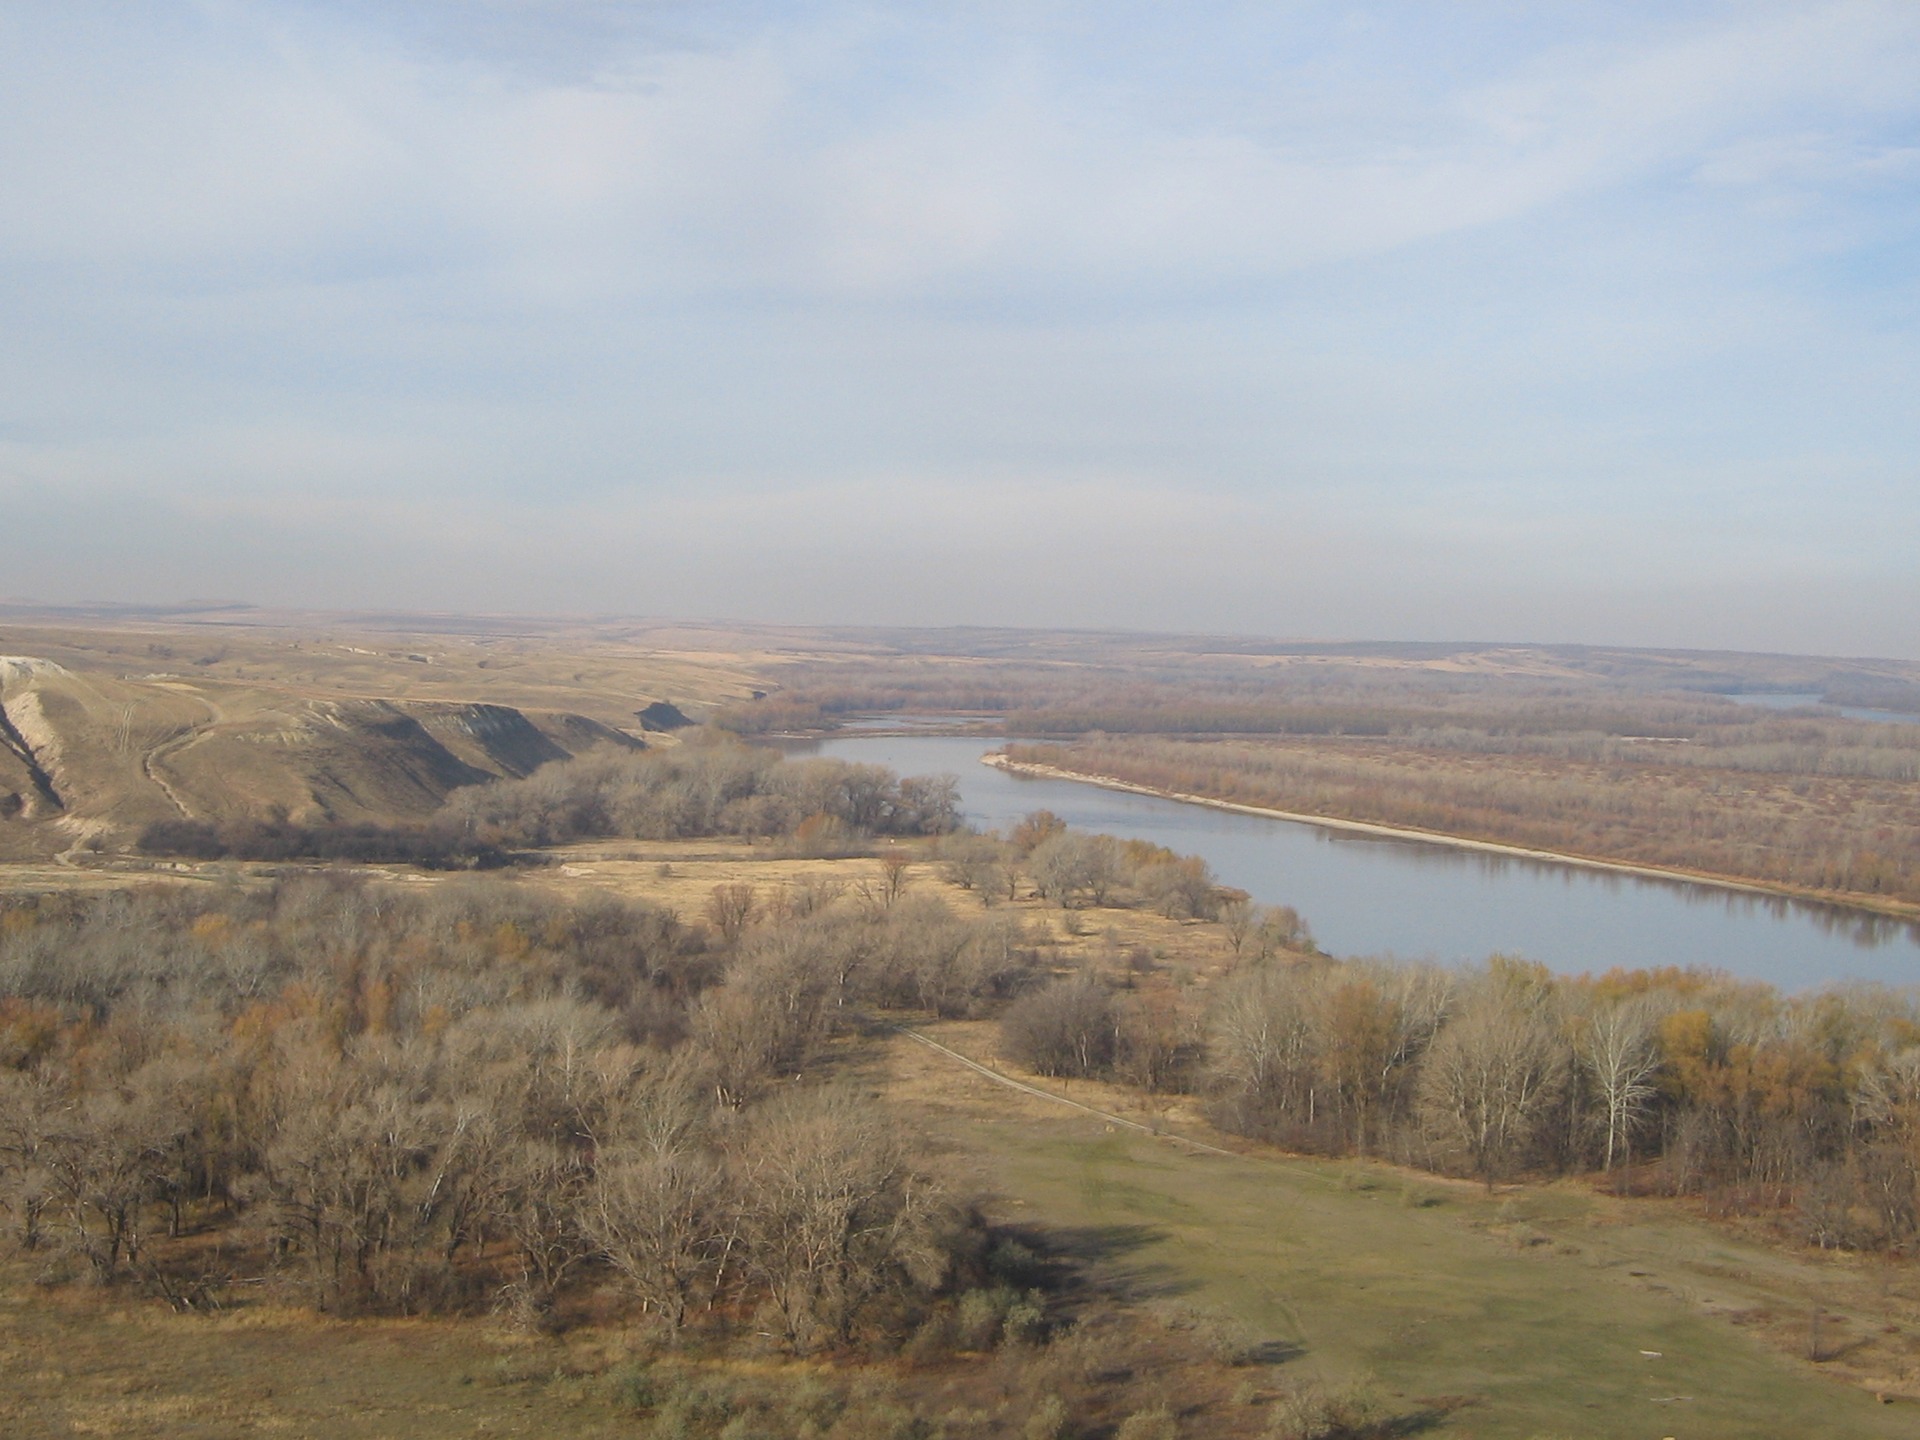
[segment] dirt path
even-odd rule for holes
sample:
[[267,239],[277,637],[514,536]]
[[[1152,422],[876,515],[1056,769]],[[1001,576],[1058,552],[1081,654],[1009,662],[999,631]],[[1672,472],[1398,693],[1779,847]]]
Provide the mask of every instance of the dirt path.
[[162,759],[179,753],[202,739],[224,720],[224,715],[217,703],[202,695],[196,694],[191,697],[206,707],[208,714],[206,721],[151,748],[142,758],[142,770],[147,779],[162,791],[184,818],[193,819],[192,812],[173,785],[160,773],[159,763]]
[[964,1055],[911,1028],[896,1027],[901,1034],[951,1059],[995,1083],[1036,1098],[1076,1109],[1114,1125],[1187,1146],[1201,1152],[1232,1158],[1247,1158],[1235,1152],[1195,1140],[1099,1109],[1012,1078]]

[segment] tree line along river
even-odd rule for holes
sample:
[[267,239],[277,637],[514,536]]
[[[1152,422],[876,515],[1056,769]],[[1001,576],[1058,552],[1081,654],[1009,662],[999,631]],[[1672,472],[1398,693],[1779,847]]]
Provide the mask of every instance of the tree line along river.
[[1206,859],[1222,882],[1248,891],[1259,903],[1294,905],[1327,953],[1478,961],[1495,952],[1524,955],[1565,973],[1667,965],[1712,967],[1793,991],[1848,980],[1920,984],[1920,924],[1869,912],[1718,887],[1363,834],[1103,788],[1084,782],[1018,776],[978,763],[998,742],[977,737],[874,734],[789,744],[789,752],[886,765],[904,775],[947,773],[956,776],[967,820],[979,828],[1006,830],[1026,814],[1044,807],[1079,829],[1145,840]]

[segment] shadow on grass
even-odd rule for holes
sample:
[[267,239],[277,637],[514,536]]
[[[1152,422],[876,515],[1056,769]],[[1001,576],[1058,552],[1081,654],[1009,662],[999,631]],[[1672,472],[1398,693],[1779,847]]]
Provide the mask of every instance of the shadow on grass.
[[1236,1362],[1244,1365],[1279,1366],[1306,1356],[1306,1347],[1296,1342],[1279,1340],[1268,1340],[1248,1347],[1240,1352]]
[[1420,1397],[1417,1408],[1402,1414],[1384,1417],[1355,1432],[1356,1440],[1392,1440],[1424,1434],[1439,1428],[1459,1411],[1473,1408],[1481,1402],[1475,1397],[1463,1395],[1445,1395],[1434,1397]]
[[1071,1312],[1093,1302],[1139,1302],[1177,1297],[1198,1288],[1196,1282],[1179,1275],[1171,1265],[1143,1260],[1140,1252],[1169,1238],[1166,1231],[1146,1224],[1118,1224],[1075,1226],[1020,1224],[997,1227],[1000,1233],[1019,1241],[1034,1257],[1035,1271],[1025,1283],[1038,1284]]
[[1103,1225],[1051,1227],[1045,1232],[1045,1241],[1052,1253],[1069,1264],[1088,1293],[1127,1303],[1174,1298],[1200,1288],[1195,1280],[1180,1276],[1171,1265],[1141,1259],[1141,1252],[1169,1238],[1166,1231],[1150,1225],[1117,1223]]

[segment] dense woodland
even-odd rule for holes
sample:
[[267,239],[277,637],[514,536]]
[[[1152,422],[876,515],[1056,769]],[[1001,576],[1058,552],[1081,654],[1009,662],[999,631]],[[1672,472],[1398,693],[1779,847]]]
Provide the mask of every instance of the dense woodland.
[[[42,1285],[74,1280],[133,1287],[189,1312],[274,1297],[334,1314],[486,1314],[539,1331],[625,1322],[649,1347],[608,1380],[654,1436],[836,1437],[1101,1433],[1172,1440],[1175,1410],[1220,1409],[1256,1349],[1233,1330],[1181,1311],[1136,1315],[1079,1290],[1076,1262],[1053,1255],[1046,1230],[986,1224],[966,1182],[940,1173],[881,1101],[838,1082],[819,1062],[836,1035],[866,1031],[877,1007],[969,1015],[1029,985],[1037,959],[1010,913],[957,917],[934,895],[802,886],[773,903],[719,889],[697,921],[621,902],[563,906],[494,879],[406,895],[330,872],[250,889],[177,889],[12,903],[0,912],[0,1194],[5,1246],[37,1267]],[[1291,1382],[1226,1432],[1296,1437],[1370,1433],[1371,1401]],[[855,1362],[855,1369],[713,1371],[699,1359],[769,1351]],[[926,1406],[964,1401],[938,1425]]]
[[[961,1010],[1007,988],[1030,961],[1005,923],[961,923],[928,897],[877,909],[806,894],[724,941],[717,926],[622,902],[564,905],[478,882],[418,898],[327,875],[232,891],[151,890],[102,899],[13,902],[0,922],[0,1053],[9,1197],[20,1241],[61,1244],[103,1277],[143,1265],[155,1225],[177,1228],[188,1208],[209,1203],[248,1219],[285,1282],[322,1308],[430,1309],[457,1301],[470,1270],[525,1287],[532,1305],[549,1306],[570,1271],[593,1255],[629,1276],[636,1301],[680,1326],[693,1303],[733,1287],[779,1310],[781,1331],[796,1349],[846,1338],[880,1297],[930,1293],[944,1277],[965,1223],[903,1157],[867,1101],[830,1089],[773,1084],[803,1070],[849,1004],[937,1002]],[[773,1173],[776,1158],[839,1172],[861,1197],[860,1254],[838,1254],[839,1273],[774,1274],[768,1216],[774,1190],[806,1181]],[[703,1217],[651,1258],[610,1252],[618,1215],[703,1189],[731,1218]]]
[[[347,1110],[405,1093],[420,1124],[441,1113],[463,1138],[483,1111],[492,1154],[558,1145],[553,1097],[518,1090],[544,1073],[512,1059],[555,1046],[567,1057],[563,1088],[585,1106],[567,1121],[597,1159],[634,1139],[626,1128],[668,1104],[715,1170],[779,1074],[800,1073],[838,1023],[877,1010],[959,1016],[1001,1010],[1008,1052],[1042,1075],[1110,1075],[1149,1089],[1203,1092],[1224,1125],[1296,1148],[1381,1155],[1487,1180],[1570,1171],[1790,1216],[1818,1243],[1901,1249],[1913,1241],[1920,1144],[1920,1022],[1913,995],[1842,989],[1799,998],[1693,971],[1637,971],[1578,981],[1498,957],[1482,973],[1320,957],[1297,913],[1253,907],[1190,856],[1076,832],[1040,811],[1005,838],[953,831],[933,841],[943,877],[981,903],[963,912],[907,885],[905,851],[855,890],[821,881],[767,901],[747,885],[718,886],[698,918],[603,902],[564,910],[507,884],[463,881],[422,900],[336,879],[287,880],[271,890],[15,903],[0,938],[6,1064],[21,1116],[66,1116],[106,1078],[122,1097],[172,1095],[219,1131],[165,1144],[174,1174],[129,1178],[147,1206],[189,1194],[277,1222],[270,1253],[306,1256],[305,1284],[318,1304],[418,1304],[417,1252],[478,1256],[503,1234],[463,1208],[414,1212],[408,1226],[323,1219],[324,1204],[281,1188],[316,1165],[275,1168],[278,1116],[311,1119],[290,1097],[311,1088]],[[916,798],[949,794],[942,784],[719,747],[679,755],[561,767],[533,782],[483,791],[470,823],[544,834],[598,833],[625,796],[681,833],[694,823],[729,831],[771,799],[789,819],[828,813],[916,831],[952,821]],[[1217,931],[1237,967],[1207,991],[1176,984],[1150,956],[1131,954],[1060,976],[1007,900],[1028,893],[1059,907],[1068,923],[1100,905],[1140,905]],[[55,1186],[47,1156],[90,1156],[99,1147],[77,1138],[64,1153],[19,1134],[9,1142],[19,1235],[34,1241],[61,1225],[92,1267],[109,1274],[136,1257],[145,1228],[133,1214],[101,1213],[77,1171]],[[784,1325],[798,1347],[821,1325],[844,1338],[858,1305],[808,1319],[806,1300]],[[549,1304],[558,1278],[529,1250],[527,1282]],[[509,1208],[513,1184],[494,1178],[478,1188]],[[106,1106],[109,1129],[135,1112]]]
[[817,760],[783,764],[776,753],[731,743],[724,736],[696,736],[692,743],[667,751],[605,753],[541,769],[525,779],[457,790],[443,811],[426,823],[409,825],[299,823],[286,820],[164,820],[144,827],[136,846],[142,853],[203,859],[300,860],[410,864],[438,870],[487,870],[515,863],[519,851],[582,840],[611,838],[664,839],[719,835],[790,840],[804,854],[854,853],[872,837],[942,834],[958,825],[957,796],[951,779],[902,778],[879,766]]
[[[1222,1127],[1312,1153],[1373,1155],[1491,1183],[1527,1175],[1591,1174],[1620,1189],[1701,1197],[1717,1212],[1773,1215],[1797,1237],[1818,1245],[1909,1252],[1920,1234],[1920,993],[1861,985],[1786,997],[1768,985],[1676,968],[1613,971],[1601,977],[1558,977],[1536,963],[1496,955],[1480,970],[1317,955],[1304,923],[1291,908],[1265,909],[1213,884],[1201,863],[1064,830],[1042,812],[1001,845],[1004,860],[1057,903],[1146,903],[1171,916],[1216,920],[1236,963],[1231,975],[1205,993],[1142,981],[1143,956],[1124,956],[1026,991],[1001,1011],[1005,1051],[1043,1076],[1106,1076],[1149,1089],[1203,1094]],[[1106,893],[1097,897],[1079,860],[1060,878],[1060,849],[1106,856]],[[1169,870],[1186,872],[1191,888],[1170,884]]]
[[669,751],[596,756],[543,768],[527,778],[457,791],[441,824],[489,843],[536,846],[607,837],[667,839],[695,836],[791,837],[826,854],[837,843],[863,841],[866,837],[935,835],[955,828],[960,821],[954,781],[945,777],[900,777],[884,767],[823,760],[784,762],[776,752],[735,743],[728,736],[696,733],[689,741]]

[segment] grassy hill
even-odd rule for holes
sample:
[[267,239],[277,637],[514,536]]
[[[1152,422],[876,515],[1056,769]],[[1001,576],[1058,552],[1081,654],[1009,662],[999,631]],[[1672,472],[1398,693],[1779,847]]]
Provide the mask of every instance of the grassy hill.
[[120,848],[155,821],[280,817],[303,823],[398,822],[430,816],[457,787],[526,775],[546,763],[602,749],[642,747],[641,711],[663,705],[683,706],[694,714],[753,695],[769,656],[726,650],[727,637],[667,634],[659,646],[619,628],[585,627],[560,633],[516,628],[394,631],[365,620],[328,625],[248,613],[239,617],[126,615],[75,622],[0,625],[0,859],[43,859],[84,847]]

